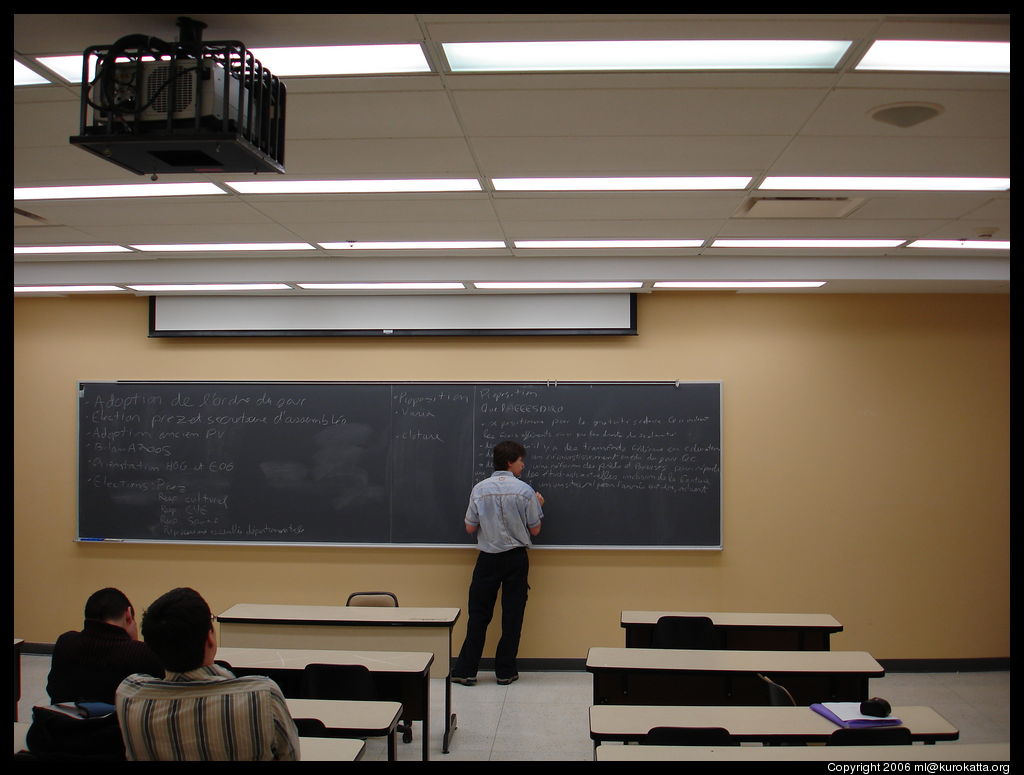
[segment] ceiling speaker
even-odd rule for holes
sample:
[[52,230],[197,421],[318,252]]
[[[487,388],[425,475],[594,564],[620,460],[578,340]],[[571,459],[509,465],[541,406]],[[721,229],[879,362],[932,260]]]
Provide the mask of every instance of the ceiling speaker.
[[922,123],[935,117],[942,113],[945,109],[941,105],[930,103],[907,102],[884,105],[872,109],[869,113],[870,117],[877,121],[902,128],[907,128]]

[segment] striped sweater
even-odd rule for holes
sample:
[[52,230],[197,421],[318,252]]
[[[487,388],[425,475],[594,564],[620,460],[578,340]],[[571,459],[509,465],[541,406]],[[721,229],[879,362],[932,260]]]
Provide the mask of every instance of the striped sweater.
[[129,675],[117,688],[115,705],[128,759],[143,761],[238,761],[299,760],[299,745],[297,731],[279,687],[271,679],[260,676],[235,677],[231,672],[217,665],[208,665],[183,673],[167,672],[163,680],[142,674]]

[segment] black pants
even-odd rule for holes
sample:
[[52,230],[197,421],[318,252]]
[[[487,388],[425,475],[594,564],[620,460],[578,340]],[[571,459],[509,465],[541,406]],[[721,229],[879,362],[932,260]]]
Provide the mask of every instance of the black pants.
[[496,554],[480,552],[473,573],[468,602],[469,617],[466,636],[453,672],[455,676],[468,677],[476,676],[499,588],[502,594],[502,632],[495,655],[495,670],[497,678],[510,678],[517,673],[516,660],[527,598],[529,562],[525,546]]

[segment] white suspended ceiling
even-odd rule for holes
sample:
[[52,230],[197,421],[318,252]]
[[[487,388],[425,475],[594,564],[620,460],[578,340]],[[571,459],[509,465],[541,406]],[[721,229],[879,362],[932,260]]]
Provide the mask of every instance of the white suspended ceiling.
[[[1009,250],[711,248],[712,240],[731,238],[1010,239],[1010,192],[820,191],[765,191],[757,187],[768,176],[907,176],[1010,177],[1009,74],[858,72],[853,67],[874,39],[1009,40],[1009,15],[871,14],[699,15],[677,14],[192,14],[207,25],[205,40],[236,39],[251,47],[419,42],[435,71],[423,74],[287,78],[286,175],[261,174],[253,179],[467,178],[481,181],[480,192],[398,194],[256,195],[234,193],[173,199],[15,201],[15,246],[179,243],[497,241],[506,247],[465,251],[306,251],[268,254],[148,253],[14,256],[15,284],[255,282],[464,282],[467,293],[480,293],[473,281],[639,280],[644,291],[665,280],[825,280],[827,285],[798,293],[1009,292]],[[440,45],[446,41],[675,39],[850,39],[851,48],[836,70],[816,71],[459,74],[448,72]],[[68,143],[78,131],[79,86],[64,83],[14,89],[14,186],[149,183]],[[14,58],[38,69],[37,56],[74,53],[136,33],[177,40],[176,14],[14,14]],[[705,176],[749,176],[743,190],[606,192],[498,192],[490,181],[512,177]],[[696,248],[517,249],[516,240],[699,239]],[[871,118],[877,108],[905,102],[939,106],[936,117],[905,129]],[[226,182],[239,175],[163,175],[158,182]]]

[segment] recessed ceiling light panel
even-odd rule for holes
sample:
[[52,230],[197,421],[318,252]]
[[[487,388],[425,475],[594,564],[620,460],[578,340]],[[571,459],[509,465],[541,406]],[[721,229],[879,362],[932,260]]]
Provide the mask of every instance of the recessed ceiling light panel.
[[921,40],[878,40],[873,43],[854,70],[874,70],[965,72],[1010,73],[1010,42],[933,41]]
[[[83,69],[83,57],[81,53],[72,55],[36,57],[36,61],[55,73],[61,78],[71,83],[77,84],[81,82]],[[95,74],[95,57],[89,57],[89,76],[90,80]]]
[[122,292],[126,289],[113,285],[51,285],[47,286],[14,286],[14,293],[69,293],[92,292],[101,293],[118,292]]
[[594,41],[473,42],[441,44],[452,72],[594,71],[707,70],[829,69],[836,66],[850,45],[850,41],[783,40],[653,40],[631,41],[602,40]]
[[871,190],[956,191],[1002,191],[1009,190],[1010,178],[966,177],[926,177],[864,176],[771,176],[765,178],[758,188],[764,190]]
[[567,240],[517,240],[514,244],[516,248],[533,249],[646,249],[673,248],[687,248],[700,247],[704,244],[704,239],[682,239],[678,240],[660,239],[616,239],[594,240]]
[[473,282],[474,286],[479,289],[526,290],[550,290],[554,289],[569,290],[588,290],[641,288],[644,283],[631,281],[508,281],[488,282]]
[[915,240],[909,243],[906,247],[917,248],[986,250],[1010,250],[1010,241],[988,240],[929,240]]
[[144,184],[121,184],[99,185],[30,187],[14,189],[14,200],[45,200],[68,199],[113,198],[221,195],[228,193],[213,183],[194,182],[190,183],[161,183],[153,182]]
[[419,44],[382,44],[378,45],[358,45],[256,48],[250,49],[255,58],[278,77],[295,76],[390,74],[430,72],[430,67]]
[[751,181],[751,177],[695,176],[684,177],[678,176],[659,176],[655,177],[593,177],[571,178],[498,178],[491,180],[496,191],[607,191],[700,190],[745,189]]
[[84,246],[14,246],[14,254],[81,254],[104,253],[131,252],[127,247],[116,245],[88,245]]
[[13,86],[38,85],[51,83],[51,81],[15,59],[14,61]]
[[431,290],[465,290],[465,285],[460,282],[358,282],[349,283],[340,282],[336,283],[297,283],[298,287],[308,290]]
[[890,248],[902,245],[906,240],[902,239],[805,239],[796,238],[775,239],[715,239],[710,247],[717,248],[867,248]]
[[146,252],[197,252],[218,251],[231,252],[315,250],[313,245],[306,243],[186,243],[184,244],[147,244],[131,245],[133,249]]
[[687,289],[702,290],[733,289],[737,290],[746,289],[801,288],[815,288],[825,286],[825,281],[660,281],[654,283],[654,289]]
[[395,242],[372,242],[352,241],[350,242],[321,242],[317,243],[321,248],[329,250],[451,250],[476,249],[504,249],[507,245],[502,241],[417,241]]
[[212,283],[198,284],[134,284],[126,286],[138,292],[216,292],[249,291],[292,290],[291,286],[283,283]]
[[247,181],[235,181],[224,184],[241,194],[322,194],[375,193],[458,192],[483,190],[478,179],[449,179],[445,179],[321,180]]

